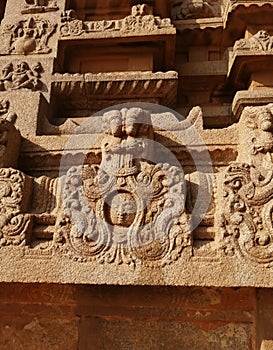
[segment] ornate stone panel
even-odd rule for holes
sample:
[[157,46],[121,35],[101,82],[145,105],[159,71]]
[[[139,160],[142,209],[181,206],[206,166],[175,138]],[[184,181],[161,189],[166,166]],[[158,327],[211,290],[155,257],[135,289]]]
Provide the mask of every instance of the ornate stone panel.
[[73,10],[67,10],[62,15],[62,20],[63,24],[60,28],[60,32],[63,37],[71,36],[92,35],[97,34],[104,37],[108,34],[117,33],[121,35],[129,34],[134,35],[138,35],[167,34],[167,33],[174,34],[175,30],[169,18],[160,19],[160,17],[152,15],[152,9],[144,4],[142,5],[137,5],[132,7],[131,14],[123,19],[119,20],[86,21],[85,22],[77,18],[77,13]]
[[51,49],[48,45],[48,41],[50,37],[56,29],[57,25],[52,23],[48,20],[37,17],[30,17],[30,18],[20,21],[14,24],[6,24],[2,27],[1,38],[2,38],[0,46],[0,54],[4,55],[9,54],[27,55],[28,54],[46,54],[51,52]]
[[238,159],[239,162],[233,164],[228,167],[224,175],[223,190],[223,198],[224,202],[223,209],[220,219],[220,223],[222,228],[223,246],[225,253],[230,254],[234,254],[238,252],[258,263],[265,264],[272,262],[273,258],[272,216],[273,206],[272,198],[273,194],[272,186],[273,180],[272,167],[273,131],[273,104],[262,107],[246,107],[242,114],[240,122],[240,141]]
[[139,108],[113,110],[104,114],[103,119],[105,127],[105,134],[101,142],[102,159],[100,165],[87,165],[71,168],[63,181],[63,196],[64,214],[66,219],[62,218],[61,234],[65,242],[65,249],[72,258],[83,260],[96,260],[102,263],[112,263],[133,265],[141,262],[152,266],[168,264],[178,259],[183,248],[191,245],[191,234],[188,228],[187,217],[184,207],[185,197],[185,181],[180,169],[169,164],[153,164],[145,159],[151,159],[153,132],[149,113]]

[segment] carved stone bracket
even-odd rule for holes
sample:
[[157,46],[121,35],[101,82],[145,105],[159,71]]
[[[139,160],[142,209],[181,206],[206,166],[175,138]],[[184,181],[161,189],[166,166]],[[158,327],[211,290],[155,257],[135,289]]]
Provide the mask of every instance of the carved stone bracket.
[[152,15],[152,10],[146,5],[137,5],[132,7],[132,11],[130,15],[120,20],[84,21],[77,19],[77,15],[74,10],[68,10],[62,14],[62,22],[64,23],[60,28],[61,37],[76,36],[80,36],[84,35],[90,37],[113,37],[113,35],[124,35],[129,34],[135,36],[143,35],[166,34],[174,34],[176,33],[175,29],[171,23],[171,20],[167,18],[161,19],[160,17]]
[[48,45],[48,41],[50,37],[56,29],[57,25],[53,24],[49,21],[41,18],[30,17],[29,19],[20,21],[15,24],[7,24],[3,26],[1,35],[0,54],[19,54],[23,55],[32,54],[46,54],[51,52],[51,49]]
[[230,255],[237,251],[258,263],[271,263],[273,259],[273,179],[272,163],[273,143],[273,105],[270,104],[262,107],[246,107],[243,111],[239,125],[240,132],[238,162],[228,167],[224,175],[223,184],[223,198],[224,202],[221,206],[222,210],[221,214],[219,218],[222,231],[223,250]]
[[178,74],[173,71],[164,73],[140,72],[132,72],[93,74],[89,73],[81,75],[77,74],[73,75],[69,74],[54,74],[52,81],[52,91],[54,96],[58,98],[58,102],[62,107],[62,111],[66,111],[68,115],[80,109],[91,112],[102,109],[109,106],[109,101],[112,101],[112,104],[122,103],[129,97],[135,101],[142,100],[140,101],[156,102],[170,107],[175,105],[176,97]]

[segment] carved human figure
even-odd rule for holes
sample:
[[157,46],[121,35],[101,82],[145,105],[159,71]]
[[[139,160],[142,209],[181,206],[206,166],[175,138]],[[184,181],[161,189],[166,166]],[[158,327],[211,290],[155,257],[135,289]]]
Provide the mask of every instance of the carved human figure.
[[8,89],[6,88],[10,85],[8,81],[10,78],[13,71],[13,65],[14,64],[10,63],[6,65],[5,65],[2,70],[2,74],[0,80],[0,91],[3,91]]
[[3,119],[4,119],[14,124],[17,118],[17,116],[14,112],[10,111],[9,112],[10,104],[8,100],[0,100],[0,118]]
[[12,64],[4,67],[2,71],[2,75],[0,79],[0,91],[7,90],[15,90],[23,88],[34,90],[38,88],[40,84],[39,76],[42,70],[42,67],[40,63],[38,63],[31,69],[28,64],[29,63],[23,62],[19,62],[15,68],[14,68]]
[[30,69],[29,65],[25,62],[21,62],[17,64],[17,66],[11,76],[12,88],[13,89],[27,88],[30,89],[35,88],[38,84],[37,78]]

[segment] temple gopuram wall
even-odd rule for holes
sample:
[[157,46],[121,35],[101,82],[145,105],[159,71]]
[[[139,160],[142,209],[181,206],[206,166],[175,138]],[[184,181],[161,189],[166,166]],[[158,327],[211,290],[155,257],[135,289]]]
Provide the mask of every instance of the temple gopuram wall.
[[47,350],[139,349],[220,350],[273,350],[273,2],[257,0],[138,0],[1,0],[0,5],[0,342],[0,349]]

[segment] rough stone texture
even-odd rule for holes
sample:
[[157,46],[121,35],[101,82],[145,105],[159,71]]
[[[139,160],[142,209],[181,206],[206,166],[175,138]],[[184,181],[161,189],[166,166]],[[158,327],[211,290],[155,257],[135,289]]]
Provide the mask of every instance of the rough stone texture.
[[272,345],[272,291],[273,285],[273,133],[272,64],[273,42],[272,1],[184,0],[147,0],[147,5],[135,1],[71,0],[7,0],[0,3],[0,272],[0,349],[107,349],[111,347],[119,349],[269,349]]
[[41,285],[29,285],[9,284],[1,286],[0,327],[0,347],[5,350],[14,349],[39,349],[43,350],[50,349],[67,349],[76,350],[78,341],[78,323],[79,319],[75,313],[75,301],[73,297],[73,288],[66,286],[61,286],[53,285],[49,286]]
[[1,286],[0,293],[1,297],[0,320],[0,343],[1,349],[76,349],[80,350],[91,349],[124,349],[141,349],[145,348],[154,349],[220,349],[254,349],[252,336],[255,331],[255,312],[256,298],[254,289],[196,288],[152,287],[76,286],[68,285],[7,284]]

